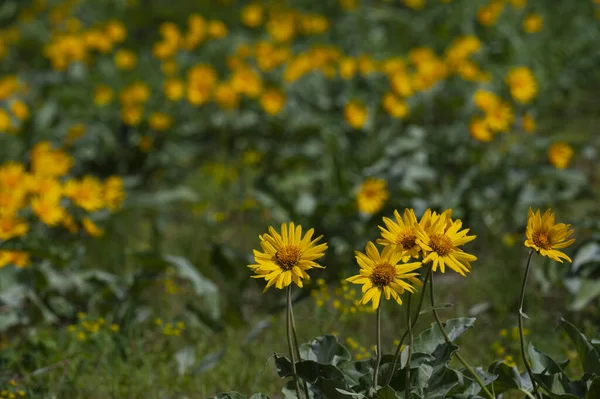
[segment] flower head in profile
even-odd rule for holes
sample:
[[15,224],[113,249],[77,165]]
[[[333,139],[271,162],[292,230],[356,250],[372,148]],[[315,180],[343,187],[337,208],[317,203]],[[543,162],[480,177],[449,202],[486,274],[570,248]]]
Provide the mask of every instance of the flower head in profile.
[[386,246],[395,246],[399,251],[403,253],[403,260],[407,262],[411,257],[418,258],[422,248],[417,243],[417,230],[421,228],[418,223],[413,209],[405,209],[403,219],[397,210],[394,211],[395,221],[384,216],[383,220],[386,227],[378,226],[381,231],[382,238],[376,240],[378,244]]
[[449,210],[439,215],[434,212],[425,214],[421,221],[424,228],[417,233],[417,242],[423,250],[424,254],[423,263],[432,262],[432,270],[437,271],[438,265],[441,272],[445,274],[445,267],[447,266],[456,272],[464,276],[470,271],[471,267],[470,262],[475,261],[477,259],[474,255],[466,253],[459,247],[475,239],[477,236],[467,236],[469,229],[461,230],[462,224],[461,220],[451,221]]
[[419,273],[414,271],[421,267],[421,262],[416,262],[399,264],[402,258],[402,252],[397,250],[394,246],[389,245],[384,248],[381,254],[372,242],[368,242],[366,246],[366,254],[356,251],[356,259],[360,269],[360,274],[346,279],[349,282],[356,284],[363,284],[362,288],[363,296],[360,303],[364,305],[371,301],[374,310],[379,307],[382,293],[388,301],[392,297],[397,303],[402,304],[400,295],[407,291],[412,293],[416,290],[411,283],[415,285],[423,285],[418,278]]
[[255,263],[248,266],[255,274],[252,278],[264,278],[267,282],[265,290],[274,285],[280,290],[294,282],[299,287],[303,286],[302,279],[311,279],[306,271],[313,268],[324,268],[314,261],[321,258],[327,248],[327,243],[317,244],[323,236],[312,239],[315,229],[309,229],[302,237],[302,227],[292,222],[288,225],[284,223],[281,227],[281,233],[276,232],[273,227],[269,227],[269,234],[259,235],[263,252],[254,250]]
[[526,231],[527,240],[525,242],[525,246],[534,249],[541,255],[562,263],[562,259],[565,259],[572,263],[572,261],[568,256],[559,250],[569,246],[576,240],[570,237],[574,231],[569,229],[571,226],[563,223],[555,224],[555,216],[549,208],[542,216],[539,209],[535,212],[530,208],[528,212],[528,221]]

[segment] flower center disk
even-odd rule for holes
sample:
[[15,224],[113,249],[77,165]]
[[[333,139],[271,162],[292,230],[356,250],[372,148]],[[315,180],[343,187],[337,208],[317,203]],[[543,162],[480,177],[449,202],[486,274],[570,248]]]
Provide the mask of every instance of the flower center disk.
[[396,267],[387,262],[376,265],[370,277],[373,285],[380,287],[388,286],[394,279],[396,272]]
[[396,240],[396,244],[400,245],[405,249],[412,249],[416,244],[416,237],[412,232],[411,230],[405,230],[405,231],[398,235]]
[[431,243],[431,247],[439,256],[444,256],[450,253],[453,248],[452,242],[450,238],[443,234],[436,234],[430,237]]
[[537,246],[542,249],[550,249],[550,241],[548,236],[547,233],[543,232],[535,232],[532,237],[535,244]]
[[302,254],[300,250],[297,246],[293,245],[288,245],[290,246],[285,246],[276,252],[275,256],[278,263],[281,268],[285,270],[289,270],[299,263]]

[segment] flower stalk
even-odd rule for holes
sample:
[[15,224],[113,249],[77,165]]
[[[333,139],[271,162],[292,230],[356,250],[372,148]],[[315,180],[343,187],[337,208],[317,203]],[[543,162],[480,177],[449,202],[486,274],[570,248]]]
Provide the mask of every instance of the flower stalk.
[[299,382],[296,369],[296,350],[294,349],[292,329],[292,312],[291,289],[291,285],[288,285],[287,290],[287,301],[286,322],[286,326],[288,343],[288,347],[290,354],[292,369],[292,374],[294,379],[296,392],[298,398],[301,398]]
[[376,392],[378,385],[378,380],[379,368],[381,360],[381,305],[379,305],[377,309],[376,316],[376,362],[374,370],[373,383],[373,387]]
[[[299,345],[296,331],[295,320],[292,307],[290,307],[292,329],[293,345],[296,355],[298,361],[302,360],[299,349]],[[303,378],[303,387],[305,395],[307,399],[309,398],[309,393],[307,383]],[[291,290],[291,284],[290,287],[290,292]]]
[[[481,387],[482,391],[488,399],[495,399],[494,395],[489,391],[481,379],[473,369],[457,351],[455,354],[456,358],[460,361],[477,383]],[[434,279],[432,274],[430,285],[430,300],[434,317],[439,328],[447,343],[451,343],[452,342],[445,330],[444,326],[440,319],[435,307],[434,288]]]
[[534,251],[534,249],[531,249],[528,256],[525,273],[523,280],[520,294],[518,314],[519,331],[520,341],[521,356],[528,374],[530,378],[532,385],[532,390],[535,396],[537,393],[537,385],[535,381],[533,376],[533,372],[529,363],[526,356],[525,347],[524,331],[523,322],[523,308],[526,286],[530,269],[531,261]]
[[408,353],[408,357],[406,365],[405,364],[406,369],[405,392],[405,399],[409,399],[410,395],[410,367],[412,351],[413,343],[412,323],[411,316],[411,302],[412,294],[409,293],[407,300],[407,326],[409,341]]

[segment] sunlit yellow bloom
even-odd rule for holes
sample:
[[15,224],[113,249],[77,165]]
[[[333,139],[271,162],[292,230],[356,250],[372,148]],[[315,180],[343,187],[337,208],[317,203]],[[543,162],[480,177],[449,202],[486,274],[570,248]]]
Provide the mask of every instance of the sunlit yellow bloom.
[[361,185],[356,197],[357,206],[360,212],[368,214],[374,214],[381,210],[389,197],[389,193],[387,189],[387,184],[385,180],[376,178],[367,178]]
[[294,15],[290,13],[281,13],[274,18],[270,18],[266,25],[267,31],[273,40],[278,43],[283,43],[288,42],[292,40],[296,34],[296,27],[294,17]]
[[479,9],[477,14],[477,18],[480,24],[487,27],[491,26],[495,24],[503,9],[504,5],[503,1],[497,0],[492,0],[488,5],[484,6]]
[[508,0],[508,4],[509,2],[513,7],[518,8],[524,8],[527,2],[527,0]]
[[65,152],[59,149],[54,150],[49,142],[44,141],[36,144],[31,151],[31,161],[33,174],[34,173],[41,176],[58,177],[63,176],[68,173],[74,164],[72,157]]
[[394,72],[390,78],[390,84],[395,93],[403,97],[407,97],[413,94],[414,90],[410,75],[405,71],[402,70]]
[[13,265],[19,268],[24,268],[30,265],[31,263],[30,257],[29,253],[22,251],[18,251],[0,250],[0,269],[8,265]]
[[110,40],[116,43],[122,42],[126,39],[127,35],[127,30],[124,24],[121,21],[113,20],[108,22],[105,28],[106,35],[110,38]]
[[62,224],[70,233],[74,234],[78,233],[79,229],[79,228],[72,215],[65,213],[65,214],[62,220]]
[[529,103],[537,94],[537,82],[535,77],[529,68],[525,67],[518,67],[511,69],[506,78],[506,82],[510,88],[511,96],[516,100],[524,104]]
[[476,106],[481,110],[485,112],[488,112],[498,106],[500,102],[500,98],[495,94],[491,92],[484,90],[478,89],[474,94],[473,98]]
[[143,107],[139,106],[125,106],[121,111],[121,117],[123,121],[126,125],[132,126],[136,126],[140,124],[142,120],[143,114]]
[[209,36],[213,38],[218,39],[222,38],[226,36],[228,32],[227,30],[227,26],[221,21],[217,20],[209,20],[207,26],[207,32]]
[[13,100],[10,105],[10,109],[13,115],[18,119],[22,121],[23,121],[29,118],[29,110],[26,104],[23,102],[19,100]]
[[261,76],[253,69],[247,66],[241,66],[234,72],[231,78],[231,84],[235,91],[251,98],[255,98],[259,96],[263,89],[263,84]]
[[470,123],[469,127],[470,135],[475,139],[482,142],[488,142],[492,140],[494,136],[488,125],[484,119],[478,118],[473,118]]
[[339,60],[339,76],[346,80],[351,79],[355,75],[357,67],[356,62],[353,58],[346,57]]
[[381,232],[381,238],[376,241],[378,244],[386,246],[390,245],[395,247],[402,253],[404,262],[412,258],[418,258],[421,251],[420,247],[417,243],[417,230],[421,229],[416,217],[413,209],[404,209],[404,218],[402,218],[397,210],[394,211],[394,216],[396,221],[386,217],[382,218],[386,227],[378,226]]
[[514,119],[514,115],[511,106],[507,103],[502,102],[487,111],[484,120],[487,125],[492,131],[499,132],[505,132],[509,130],[511,126]]
[[526,231],[527,238],[525,242],[525,246],[533,249],[541,255],[562,263],[562,259],[572,262],[571,258],[559,250],[571,246],[576,239],[570,238],[574,231],[569,229],[571,225],[560,223],[555,225],[555,215],[548,208],[542,216],[539,209],[534,213],[530,207],[528,213],[528,219]]
[[431,221],[428,227],[417,231],[417,243],[423,249],[424,255],[423,263],[427,263],[432,262],[432,270],[437,271],[438,265],[441,272],[445,274],[445,267],[447,266],[456,272],[464,276],[470,271],[471,267],[470,262],[477,260],[475,256],[467,253],[460,249],[459,247],[475,239],[477,236],[467,236],[469,229],[461,230],[462,224],[461,220],[452,221],[447,213],[443,213],[439,217],[435,217],[432,213]]
[[163,87],[165,95],[169,100],[173,101],[177,101],[182,98],[185,92],[185,87],[184,83],[179,79],[175,78],[171,78],[166,80]]
[[125,197],[124,187],[123,180],[118,176],[112,176],[105,180],[103,194],[104,192],[104,201],[108,209],[112,211],[118,210],[122,205],[124,201]]
[[263,252],[254,250],[255,263],[248,266],[255,274],[252,278],[264,278],[267,282],[265,290],[274,285],[277,289],[282,289],[294,282],[299,288],[303,286],[302,279],[311,279],[306,271],[313,268],[324,268],[314,261],[323,256],[327,247],[327,243],[317,244],[322,239],[322,235],[311,241],[315,229],[308,230],[302,238],[302,227],[292,222],[288,225],[284,223],[281,227],[281,235],[273,227],[269,227],[269,234],[259,235]]
[[0,240],[6,241],[14,237],[18,237],[26,235],[29,229],[27,222],[22,219],[11,216],[0,216]]
[[548,158],[550,163],[555,167],[559,169],[564,169],[568,167],[574,154],[574,150],[568,143],[564,142],[557,142],[552,144],[549,148],[548,153]]
[[533,13],[525,17],[524,21],[523,22],[523,30],[528,33],[535,33],[541,31],[541,30],[543,26],[543,19],[539,14]]
[[114,94],[112,89],[106,85],[100,84],[95,88],[94,95],[94,103],[98,106],[103,106],[111,102],[113,98]]
[[115,53],[114,60],[115,65],[120,69],[125,70],[129,70],[134,69],[137,64],[137,55],[133,51],[125,49],[120,49]]
[[425,6],[425,0],[402,0],[405,5],[410,8],[416,10],[422,10]]
[[152,112],[148,118],[148,123],[150,128],[157,131],[164,131],[170,128],[173,122],[171,116],[161,112]]
[[85,216],[82,220],[82,225],[84,229],[90,236],[95,237],[100,237],[104,235],[104,230],[98,227],[92,220]]
[[241,13],[241,19],[244,25],[253,28],[259,27],[262,23],[264,18],[263,7],[259,4],[254,3],[246,6],[242,8]]
[[356,259],[360,269],[360,274],[346,279],[346,281],[356,284],[361,284],[363,294],[360,303],[364,305],[371,301],[373,309],[379,308],[382,293],[388,301],[391,297],[399,304],[403,304],[400,295],[407,291],[411,293],[415,292],[413,285],[423,285],[418,278],[419,272],[413,272],[421,267],[421,262],[416,262],[399,264],[402,257],[402,252],[397,251],[395,247],[386,245],[381,254],[372,242],[368,242],[366,246],[366,254],[356,251]]
[[67,181],[64,187],[64,195],[69,198],[79,207],[89,212],[93,212],[102,209],[104,206],[103,191],[103,186],[97,178],[90,176],[86,176],[79,181],[75,180],[71,180]]
[[396,97],[393,93],[389,92],[384,94],[382,102],[383,107],[389,115],[395,118],[405,118],[410,112],[408,105],[402,100]]
[[41,221],[45,224],[49,226],[55,226],[60,223],[65,214],[65,210],[61,207],[59,203],[55,198],[51,197],[35,197],[31,202],[31,206],[33,211]]
[[363,75],[368,75],[376,71],[376,67],[377,67],[375,62],[371,57],[370,55],[366,54],[362,54],[358,57],[357,62],[358,71]]
[[260,99],[260,104],[264,111],[270,115],[275,115],[279,113],[283,109],[285,105],[285,94],[281,90],[270,88],[265,91],[262,95]]
[[13,122],[12,122],[10,114],[3,109],[0,108],[0,133],[12,133],[13,131]]
[[531,114],[529,113],[525,113],[527,114],[523,115],[522,122],[522,126],[524,131],[528,133],[533,133],[536,129],[536,124],[535,120]]
[[238,108],[240,99],[238,94],[229,82],[225,82],[217,85],[214,92],[214,100],[217,105],[221,108],[227,110],[234,109]]
[[363,127],[367,120],[368,116],[368,112],[365,106],[356,100],[352,100],[345,105],[344,110],[344,116],[346,121],[351,127],[355,129],[359,129]]

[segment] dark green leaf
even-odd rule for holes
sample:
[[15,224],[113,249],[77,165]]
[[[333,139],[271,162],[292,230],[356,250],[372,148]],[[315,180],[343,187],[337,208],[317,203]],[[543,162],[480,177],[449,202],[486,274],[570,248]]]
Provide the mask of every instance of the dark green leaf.
[[582,364],[583,370],[588,373],[600,375],[600,357],[598,351],[587,339],[583,334],[581,334],[575,326],[563,319],[561,319],[559,326],[569,337],[575,345],[578,354]]
[[396,393],[396,391],[390,387],[386,386],[378,390],[375,397],[377,399],[398,399],[399,397]]
[[[414,340],[413,353],[424,353],[431,354],[437,347],[445,342],[444,336],[441,333],[437,324],[433,323],[431,328],[423,332]],[[450,319],[445,322],[445,330],[452,341],[453,341],[469,329],[472,328],[476,319],[474,318],[459,318],[455,319]]]
[[303,360],[311,360],[323,364],[330,364],[336,366],[338,366],[351,360],[351,356],[348,350],[344,346],[339,343],[336,336],[330,334],[320,337],[319,337],[308,343],[302,344],[300,347],[300,355]]

